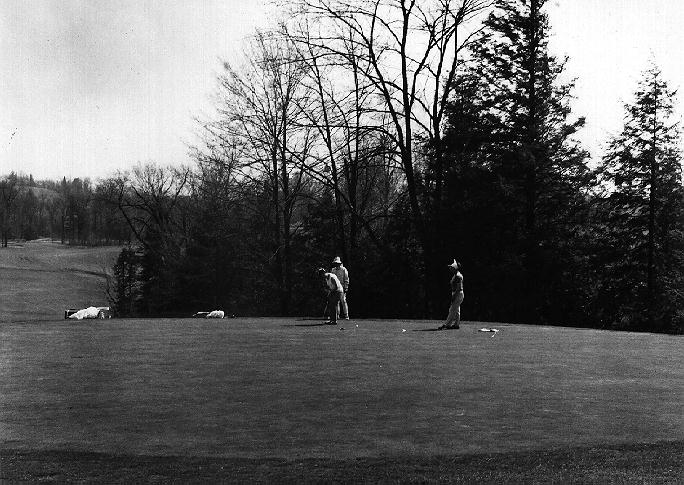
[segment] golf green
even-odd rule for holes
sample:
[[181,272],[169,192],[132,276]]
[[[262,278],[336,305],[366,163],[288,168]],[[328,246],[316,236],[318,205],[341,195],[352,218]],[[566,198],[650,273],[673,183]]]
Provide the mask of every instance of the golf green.
[[[135,319],[71,322],[0,323],[0,450],[60,450],[138,455],[255,458],[348,458],[506,452],[604,444],[608,445],[683,440],[684,348],[682,337],[563,328],[466,323],[457,331],[432,332],[438,321],[350,321],[334,327],[310,320],[237,318],[220,320],[176,319]],[[477,331],[483,326],[499,328],[496,334]]]

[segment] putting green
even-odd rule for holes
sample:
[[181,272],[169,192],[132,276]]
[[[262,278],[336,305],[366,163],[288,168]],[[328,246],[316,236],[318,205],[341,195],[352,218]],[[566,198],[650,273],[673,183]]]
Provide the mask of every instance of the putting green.
[[[542,449],[598,444],[643,443],[684,439],[681,399],[684,394],[684,347],[682,337],[561,328],[466,323],[459,331],[432,332],[439,322],[411,321],[351,321],[334,327],[300,319],[253,319],[197,320],[189,319],[121,320],[0,324],[0,449],[63,450],[154,455],[261,457],[353,457],[450,454]],[[480,327],[500,328],[497,335],[477,332]]]

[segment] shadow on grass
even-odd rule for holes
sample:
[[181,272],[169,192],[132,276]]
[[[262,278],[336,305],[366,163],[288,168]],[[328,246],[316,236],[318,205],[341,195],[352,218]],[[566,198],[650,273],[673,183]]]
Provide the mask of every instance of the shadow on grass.
[[328,324],[324,323],[319,323],[299,324],[291,324],[281,325],[284,327],[312,327],[325,326],[329,326]]
[[101,453],[24,450],[0,450],[0,480],[67,482],[77,481],[131,483],[141,482],[244,483],[324,483],[434,483],[438,482],[461,483],[679,483],[683,471],[684,441],[640,444],[602,445],[516,452],[434,456],[373,457],[338,460],[330,458],[303,458],[290,460],[278,458],[253,458],[113,455]]

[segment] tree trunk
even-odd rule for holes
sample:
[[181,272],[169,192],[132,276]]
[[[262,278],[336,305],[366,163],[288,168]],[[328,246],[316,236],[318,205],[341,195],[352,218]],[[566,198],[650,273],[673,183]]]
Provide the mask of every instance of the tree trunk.
[[281,166],[280,171],[283,194],[283,255],[284,270],[283,281],[283,291],[282,314],[289,317],[292,294],[292,274],[291,251],[291,228],[292,202],[290,193],[288,169],[287,168],[287,118],[286,107],[283,110],[283,137],[280,149]]
[[274,215],[273,233],[274,239],[274,252],[276,280],[281,314],[285,313],[285,300],[283,265],[283,261],[281,243],[281,205],[279,195],[279,184],[278,175],[279,171],[278,164],[278,154],[275,139],[273,142],[271,157],[272,168],[271,181],[272,198]]
[[648,329],[653,331],[655,319],[655,269],[655,238],[656,226],[655,222],[656,214],[657,172],[657,146],[658,138],[657,117],[658,111],[657,82],[654,91],[654,106],[653,121],[652,144],[652,157],[650,161],[649,180],[650,184],[649,203],[647,265],[647,313]]
[[332,143],[332,133],[330,127],[331,126],[329,118],[328,110],[319,69],[315,56],[313,56],[313,63],[317,89],[320,100],[322,110],[325,133],[324,137],[330,163],[334,194],[335,204],[335,215],[337,230],[337,242],[338,248],[342,253],[343,261],[347,259],[347,248],[344,225],[344,212],[342,202],[342,197],[340,187],[340,175],[335,158]]
[[527,63],[528,83],[526,91],[528,116],[527,123],[527,132],[522,154],[525,171],[524,191],[525,195],[525,233],[526,237],[524,262],[525,266],[525,296],[528,301],[525,307],[526,314],[519,316],[524,319],[531,319],[533,323],[539,323],[540,298],[538,284],[538,266],[539,262],[537,257],[538,249],[536,212],[538,166],[540,153],[537,148],[539,141],[539,122],[537,110],[538,101],[537,92],[537,67],[539,39],[537,33],[539,25],[539,0],[531,0],[530,9],[529,30],[527,34],[527,41],[529,46]]

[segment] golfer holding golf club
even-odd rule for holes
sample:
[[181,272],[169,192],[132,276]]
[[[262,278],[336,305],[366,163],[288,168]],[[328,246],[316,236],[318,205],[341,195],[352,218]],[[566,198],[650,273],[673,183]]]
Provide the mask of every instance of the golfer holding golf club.
[[329,316],[329,320],[325,323],[332,325],[337,325],[337,313],[336,309],[343,292],[343,286],[335,274],[326,272],[324,268],[319,268],[317,273],[325,279],[326,286],[328,293],[328,302],[327,307]]
[[460,306],[464,300],[463,281],[463,275],[459,272],[460,267],[459,263],[454,259],[452,264],[448,265],[453,276],[450,281],[451,293],[451,303],[448,316],[446,322],[438,329],[459,329],[460,321]]

